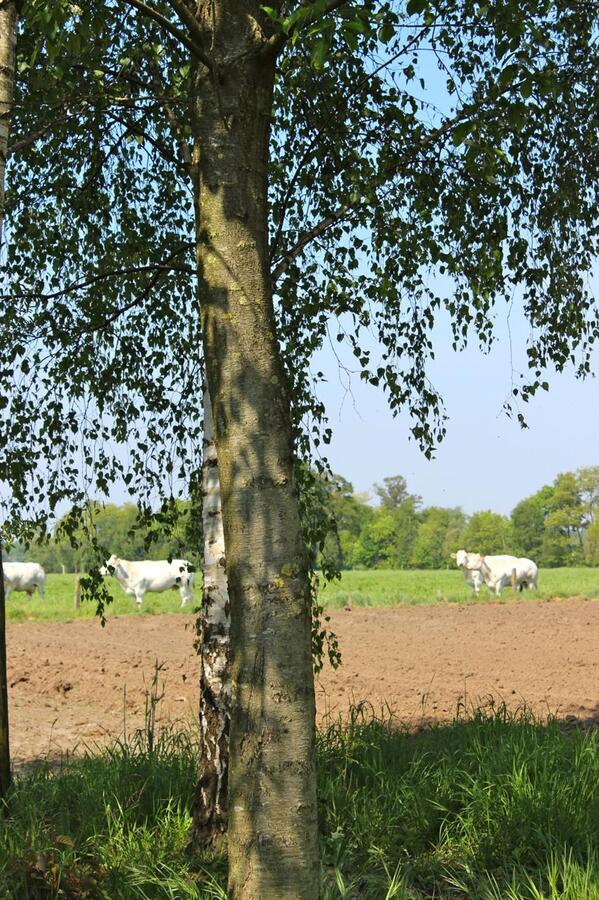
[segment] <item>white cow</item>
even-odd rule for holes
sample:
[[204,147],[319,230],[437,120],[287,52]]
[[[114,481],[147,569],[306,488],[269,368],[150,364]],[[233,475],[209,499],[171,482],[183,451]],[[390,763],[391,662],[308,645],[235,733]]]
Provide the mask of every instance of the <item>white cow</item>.
[[162,592],[166,590],[178,588],[183,605],[191,599],[195,580],[191,565],[187,560],[174,559],[170,562],[165,560],[155,561],[131,561],[120,558],[113,554],[99,571],[102,576],[111,574],[117,579],[127,594],[135,598],[136,603],[141,604],[146,592]]
[[40,564],[32,562],[3,562],[4,584],[5,598],[8,599],[13,591],[22,591],[27,593],[31,597],[37,587],[41,599],[45,599],[45,583],[46,577],[45,572]]
[[483,578],[489,589],[499,596],[503,588],[509,584],[521,591],[526,586],[530,589],[537,588],[538,567],[532,560],[525,558],[519,558],[509,555],[486,556],[481,554],[469,553],[461,549],[456,555],[456,564],[462,568],[467,580],[469,574],[476,572]]
[[476,594],[479,594],[482,586],[485,582],[483,575],[479,568],[471,568],[468,564],[468,557],[473,555],[460,550],[455,553],[451,554],[452,558],[456,560],[456,564],[461,568],[467,584],[473,589]]
[[463,569],[463,573],[467,584],[473,589],[476,594],[479,594],[481,588],[484,583],[484,578],[481,571],[477,569]]

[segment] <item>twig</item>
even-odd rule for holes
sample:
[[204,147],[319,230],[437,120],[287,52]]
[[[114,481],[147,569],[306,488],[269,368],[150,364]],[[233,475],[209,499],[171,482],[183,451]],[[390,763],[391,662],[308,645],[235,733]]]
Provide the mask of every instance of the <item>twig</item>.
[[125,0],[129,5],[135,8],[144,15],[151,18],[174,37],[190,51],[193,55],[212,72],[214,68],[212,61],[195,42],[182,31],[174,25],[164,16],[141,0]]

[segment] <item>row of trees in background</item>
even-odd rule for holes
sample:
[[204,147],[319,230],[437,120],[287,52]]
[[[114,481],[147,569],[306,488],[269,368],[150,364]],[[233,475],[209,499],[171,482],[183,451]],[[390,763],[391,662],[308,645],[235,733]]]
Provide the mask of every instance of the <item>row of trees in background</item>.
[[541,566],[599,565],[599,465],[559,474],[553,482],[517,504],[510,518],[488,510],[467,516],[461,508],[422,507],[420,497],[409,493],[405,479],[401,476],[390,477],[374,487],[380,505],[370,506],[367,496],[354,493],[352,485],[341,476],[335,476],[329,487],[329,501],[337,522],[337,531],[329,534],[323,553],[324,562],[336,563],[342,568],[442,568],[451,564],[451,553],[463,548],[487,554],[506,553],[531,557]]
[[[89,505],[89,517],[93,525],[98,544],[106,549],[107,555],[114,553],[123,558],[135,560],[146,558],[186,558],[195,565],[199,564],[202,552],[201,516],[194,515],[191,501],[178,499],[168,518],[158,518],[149,523],[140,523],[137,505],[131,503],[102,505],[92,501]],[[68,519],[66,515],[57,525],[50,539],[34,543],[28,551],[18,545],[10,551],[10,559],[31,559],[40,563],[47,572],[85,572],[100,562],[92,546],[88,532],[83,528],[77,529],[72,536],[68,536],[66,526]]]
[[[488,510],[468,516],[461,508],[423,507],[419,496],[409,493],[406,481],[402,476],[389,477],[374,488],[379,505],[372,505],[367,495],[354,493],[351,483],[337,474],[326,484],[323,493],[323,512],[334,517],[338,528],[329,532],[320,562],[332,568],[443,568],[451,565],[451,556],[459,547],[487,554],[508,553],[531,557],[541,566],[599,565],[599,465],[559,474],[551,485],[547,485],[517,504],[509,518]],[[140,525],[135,504],[103,505],[91,503],[89,508],[99,544],[126,559],[185,557],[198,566],[202,548],[201,514],[195,515],[189,501],[180,500],[167,518]],[[22,547],[11,551],[11,559],[28,557],[40,562],[48,572],[83,572],[98,561],[83,529],[71,540],[64,531],[64,520],[59,523],[51,539],[34,545],[26,555]]]

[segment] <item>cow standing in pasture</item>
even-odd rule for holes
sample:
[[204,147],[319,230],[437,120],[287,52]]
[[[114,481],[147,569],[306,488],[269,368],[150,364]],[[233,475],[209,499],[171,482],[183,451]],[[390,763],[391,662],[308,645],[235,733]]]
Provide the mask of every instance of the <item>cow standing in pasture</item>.
[[482,578],[490,590],[499,596],[503,588],[510,584],[521,592],[525,586],[531,589],[536,589],[538,577],[538,567],[532,560],[525,558],[519,558],[509,555],[486,556],[481,554],[470,553],[464,550],[459,550],[455,556],[457,565],[463,570],[467,582],[471,583],[469,579],[476,571]]
[[192,565],[186,560],[174,559],[170,562],[165,560],[155,561],[131,561],[120,558],[113,554],[99,571],[101,575],[113,575],[128,595],[132,596],[137,604],[141,604],[146,592],[162,592],[166,590],[178,588],[183,605],[192,598],[195,581]]
[[479,594],[484,581],[483,575],[479,569],[471,569],[463,568],[463,573],[467,584],[474,590],[475,594]]
[[4,588],[6,601],[14,591],[20,591],[25,592],[31,597],[37,587],[41,600],[45,599],[45,585],[46,575],[44,570],[40,564],[32,562],[3,562]]

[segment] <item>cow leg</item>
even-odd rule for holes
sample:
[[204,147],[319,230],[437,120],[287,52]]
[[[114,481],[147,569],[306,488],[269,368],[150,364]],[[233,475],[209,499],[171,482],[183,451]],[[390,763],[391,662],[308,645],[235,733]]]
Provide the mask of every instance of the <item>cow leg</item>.
[[136,590],[135,593],[135,601],[137,605],[141,605],[143,601],[144,593],[146,593],[142,590]]
[[39,582],[37,586],[38,592],[41,599],[43,602],[45,599],[45,586],[43,582]]

